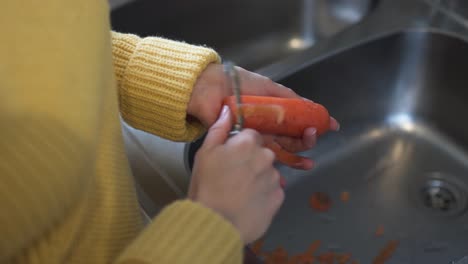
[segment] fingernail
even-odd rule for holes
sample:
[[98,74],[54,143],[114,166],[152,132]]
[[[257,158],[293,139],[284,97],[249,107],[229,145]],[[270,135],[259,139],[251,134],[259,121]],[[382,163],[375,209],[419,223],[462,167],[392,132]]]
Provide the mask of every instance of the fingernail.
[[304,132],[306,146],[309,148],[313,147],[315,143],[315,139],[317,131],[316,128],[308,128],[307,130],[306,128],[305,134]]
[[332,124],[334,124],[336,126],[335,131],[339,131],[340,129],[340,124],[336,119],[332,117],[331,120]]
[[224,105],[222,109],[221,116],[222,117],[224,117],[228,114],[229,108],[227,105]]

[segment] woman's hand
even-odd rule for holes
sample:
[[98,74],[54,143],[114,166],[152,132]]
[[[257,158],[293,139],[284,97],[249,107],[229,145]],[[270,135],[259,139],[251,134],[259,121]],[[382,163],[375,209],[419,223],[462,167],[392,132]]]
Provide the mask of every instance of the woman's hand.
[[225,106],[220,117],[209,130],[202,146],[197,152],[192,173],[192,179],[189,190],[189,198],[194,200],[214,210],[223,216],[233,224],[239,232],[243,241],[247,244],[257,239],[265,233],[273,218],[284,200],[284,193],[280,185],[280,173],[273,167],[274,153],[263,146],[263,139],[258,132],[250,129],[245,129],[231,138],[227,138],[231,127],[231,114]]
[[[207,127],[213,125],[222,106],[223,99],[227,96],[233,95],[233,91],[227,88],[228,87],[225,83],[226,79],[223,70],[223,65],[217,64],[210,64],[199,77],[193,89],[191,99],[188,106],[188,114],[194,116]],[[236,67],[241,81],[242,94],[247,95],[273,96],[277,97],[294,98],[299,98],[300,96],[290,89],[272,81],[264,76]],[[308,128],[301,139],[269,135],[264,135],[264,140],[273,140],[280,144],[284,149],[290,152],[297,152],[304,151],[313,147],[316,141],[316,132],[315,128]],[[301,169],[310,169],[312,166],[312,161],[305,158]],[[338,130],[339,126],[336,120],[331,118],[331,130]]]

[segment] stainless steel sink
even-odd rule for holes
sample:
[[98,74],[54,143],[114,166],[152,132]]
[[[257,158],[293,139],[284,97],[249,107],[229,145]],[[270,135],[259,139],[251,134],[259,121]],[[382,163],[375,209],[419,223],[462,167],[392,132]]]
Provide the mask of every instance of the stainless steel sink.
[[[316,159],[317,167],[311,172],[302,172],[280,167],[281,172],[289,179],[286,202],[267,235],[267,247],[274,247],[282,243],[292,253],[302,250],[315,239],[322,240],[325,245],[339,245],[343,251],[350,252],[363,262],[368,264],[389,239],[399,240],[400,244],[391,263],[447,263],[455,257],[467,254],[468,236],[468,217],[466,213],[468,194],[468,126],[463,115],[468,114],[468,43],[453,36],[429,32],[417,32],[400,33],[378,39],[345,51],[303,69],[279,81],[307,97],[322,103],[341,121],[342,131],[322,137],[316,149],[304,154]],[[332,197],[333,205],[326,218],[334,221],[324,221],[322,214],[314,212],[308,205],[309,196],[318,191],[324,192]],[[384,237],[375,237],[374,232],[379,224],[385,227]],[[340,192],[349,192],[351,198],[347,204],[339,200]]]
[[[390,240],[399,240],[399,246],[388,263],[446,263],[468,253],[468,124],[465,116],[468,112],[468,42],[451,35],[420,30],[396,33],[370,41],[340,52],[309,65],[278,81],[296,91],[303,96],[324,104],[341,123],[341,131],[323,136],[313,150],[301,154],[314,158],[317,166],[311,171],[300,171],[278,165],[278,169],[287,179],[286,200],[265,238],[265,250],[271,250],[281,245],[292,255],[306,250],[315,239],[323,242],[320,251],[348,252],[363,263],[370,263],[384,245]],[[323,192],[329,195],[332,201],[331,209],[325,213],[315,212],[309,205],[309,197],[316,192]],[[350,192],[349,202],[340,201],[341,192]],[[384,227],[384,234],[376,238],[375,233],[378,226]],[[193,155],[198,145],[194,143],[189,153]]]
[[[302,253],[315,239],[323,242],[318,252],[349,252],[362,263],[370,263],[389,240],[399,240],[399,245],[387,263],[413,263],[444,264],[468,255],[468,128],[465,115],[468,111],[468,24],[439,5],[428,4],[432,0],[382,0],[362,9],[355,5],[351,9],[341,8],[354,1],[339,0],[335,1],[316,0],[315,16],[305,16],[311,0],[291,1],[195,1],[161,1],[140,0],[112,11],[112,26],[116,30],[144,35],[159,35],[215,47],[223,56],[296,90],[299,94],[324,104],[342,125],[341,131],[323,136],[313,150],[301,154],[314,158],[317,165],[312,171],[305,172],[276,165],[288,182],[285,202],[265,237],[265,251],[282,245],[291,254]],[[204,138],[189,144],[176,143],[169,149],[181,149],[175,159],[187,162],[187,171],[172,175],[188,181],[194,155]],[[314,192],[323,192],[331,196],[332,206],[328,212],[320,213],[311,209],[308,200]],[[355,10],[355,19],[346,20],[340,10]],[[138,139],[155,143],[155,136],[146,134]],[[140,180],[146,192],[161,192]],[[165,144],[144,145],[154,151],[160,151]],[[308,24],[307,20],[321,18],[330,22]],[[339,198],[344,191],[350,193],[349,201],[343,202]],[[137,176],[149,179],[155,174],[150,172]],[[380,237],[374,234],[380,225],[384,231]],[[466,15],[465,9],[456,9]],[[463,0],[449,0],[459,3]]]
[[311,47],[314,43],[338,33],[362,20],[377,4],[378,0],[298,0],[288,1],[256,0],[221,1],[213,0],[187,1],[176,0],[166,1],[140,0],[114,9],[111,14],[112,29],[119,31],[134,33],[142,36],[155,35],[185,41],[190,43],[207,45],[216,49],[224,59],[232,60],[242,67],[253,70],[266,66],[290,55]]

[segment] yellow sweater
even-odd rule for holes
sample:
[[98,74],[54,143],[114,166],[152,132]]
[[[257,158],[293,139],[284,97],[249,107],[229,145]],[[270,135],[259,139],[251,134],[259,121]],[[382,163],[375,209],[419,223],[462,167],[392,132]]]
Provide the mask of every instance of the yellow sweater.
[[210,49],[157,38],[141,39],[132,35],[110,33],[107,0],[81,0],[77,1],[49,0],[44,1],[17,0],[2,2],[0,12],[0,151],[0,263],[237,263],[241,262],[242,244],[238,234],[231,224],[209,209],[188,200],[175,202],[164,209],[151,224],[143,229],[131,175],[123,147],[118,108],[126,121],[135,127],[174,140],[192,140],[202,132],[201,124],[193,120],[187,121],[186,110],[192,87],[201,71],[210,63],[219,61],[217,54]]

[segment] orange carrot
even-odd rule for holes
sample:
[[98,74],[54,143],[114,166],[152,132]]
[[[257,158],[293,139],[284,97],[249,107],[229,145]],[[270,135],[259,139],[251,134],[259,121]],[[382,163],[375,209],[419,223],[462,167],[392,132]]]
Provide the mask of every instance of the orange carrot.
[[333,264],[335,257],[335,253],[331,252],[325,252],[318,256],[318,259],[319,263],[324,264]]
[[251,249],[257,256],[260,255],[261,252],[263,247],[264,241],[263,239],[258,239],[258,240],[254,242],[251,246]]
[[338,254],[336,259],[338,264],[344,264],[348,263],[348,262],[351,258],[351,253],[341,253],[343,254]]
[[309,247],[307,251],[307,253],[312,254],[314,254],[320,246],[321,242],[320,240],[317,240],[313,242]]
[[350,193],[346,191],[343,191],[340,195],[340,199],[344,202],[348,202],[350,198]]
[[[241,96],[242,104],[240,110],[244,118],[244,127],[254,129],[261,133],[285,136],[298,137],[302,136],[306,128],[313,127],[317,129],[317,135],[321,135],[330,129],[330,117],[328,111],[323,106],[304,99],[257,96]],[[293,168],[301,168],[304,160],[304,158],[284,150],[280,145],[275,142],[269,142],[265,145],[274,152],[277,160]],[[224,104],[229,106],[231,112],[234,116],[233,122],[235,122],[237,117],[236,101],[234,96],[229,96],[224,99]]]
[[384,231],[384,227],[383,225],[379,225],[376,230],[375,232],[375,236],[376,236],[378,237],[383,235],[385,230]]
[[396,250],[399,244],[399,241],[393,240],[391,240],[386,244],[384,248],[382,248],[378,255],[374,259],[372,263],[375,264],[383,264],[388,261],[387,260],[391,258],[393,254]]
[[[242,105],[240,110],[244,116],[244,127],[255,129],[261,133],[278,135],[296,137],[301,137],[306,128],[313,127],[317,129],[317,135],[325,134],[330,128],[330,117],[326,108],[321,105],[304,99],[292,98],[269,97],[263,96],[251,96],[243,95],[241,97]],[[236,103],[234,95],[224,98],[224,104],[228,105],[233,115],[236,117]]]
[[288,152],[282,148],[279,144],[274,141],[270,141],[272,142],[267,142],[265,146],[271,150],[275,153],[277,159],[283,163],[288,165],[292,167],[299,167],[302,163],[303,157]]
[[330,198],[326,193],[320,192],[315,192],[317,193],[312,194],[309,199],[309,203],[310,207],[316,211],[321,212],[325,212],[329,210],[331,206],[332,202]]

